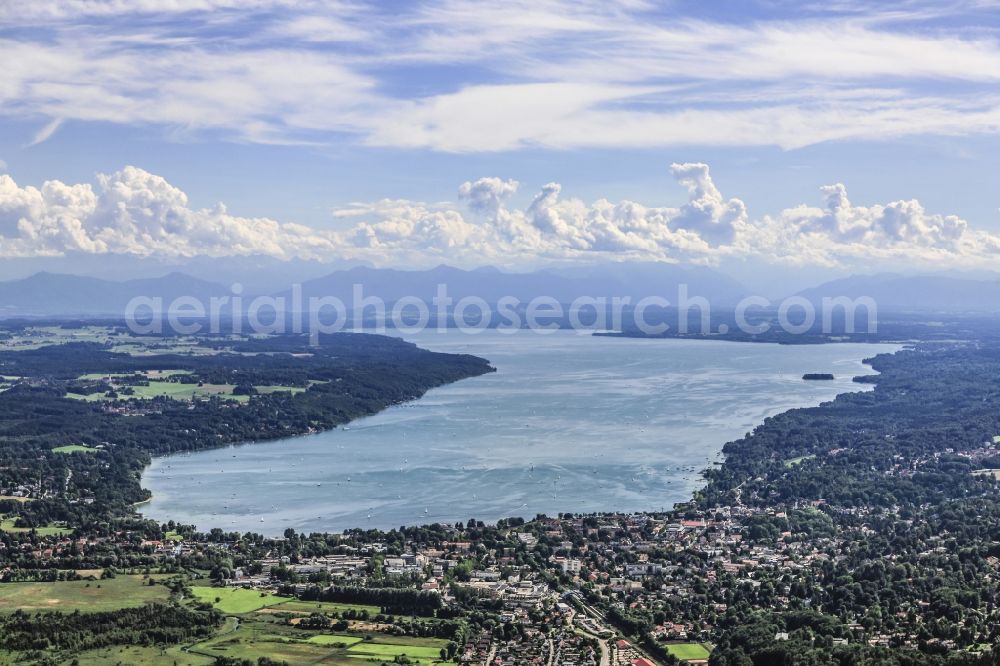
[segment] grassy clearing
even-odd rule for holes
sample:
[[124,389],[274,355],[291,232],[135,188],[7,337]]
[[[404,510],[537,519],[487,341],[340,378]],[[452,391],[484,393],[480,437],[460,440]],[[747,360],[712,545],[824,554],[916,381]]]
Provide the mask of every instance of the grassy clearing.
[[163,369],[161,370],[143,370],[130,373],[90,373],[82,375],[78,377],[78,381],[98,381],[104,379],[114,380],[135,375],[141,375],[151,380],[159,380],[176,375],[190,375],[194,373],[190,370],[176,369]]
[[57,447],[52,449],[53,453],[68,454],[81,452],[86,453],[94,453],[98,451],[96,449],[81,445],[73,444]]
[[282,392],[296,394],[305,392],[307,388],[300,387],[284,386],[276,385],[274,386],[254,386],[255,390],[260,394],[268,394]]
[[290,598],[265,593],[264,595],[258,591],[240,588],[220,588],[204,586],[191,587],[193,594],[201,601],[209,603],[224,613],[239,614],[249,613],[264,608],[283,604],[288,602]]
[[[188,384],[154,379],[144,386],[113,385],[120,399],[137,399],[146,400],[161,397],[167,397],[175,400],[186,401],[217,396],[240,402],[247,402],[250,397],[245,395],[232,395],[236,385],[228,384]],[[301,387],[274,385],[270,386],[255,386],[256,391],[261,394],[269,394],[282,392],[294,394],[305,392],[306,388]],[[89,402],[110,401],[115,399],[107,397],[104,393],[94,393],[86,395],[68,393],[66,397]],[[129,396],[124,392],[128,387],[133,391]],[[172,374],[179,374],[175,371],[167,371]]]
[[1000,435],[997,435],[993,437],[993,443],[996,444],[1000,445]]
[[170,344],[162,344],[162,338],[149,338],[148,342],[141,339],[130,339],[126,342],[122,342],[113,346],[110,351],[117,353],[124,353],[134,357],[144,357],[173,354],[196,356],[210,356],[225,352],[225,349],[216,349],[200,346],[197,341],[193,339],[185,341],[181,340],[175,341]]
[[391,660],[398,656],[406,656],[413,660],[426,660],[430,662],[440,659],[440,649],[446,645],[446,641],[439,641],[440,645],[432,646],[423,646],[384,642],[380,636],[377,642],[362,642],[348,647],[348,654],[368,655],[387,660]]
[[[50,523],[49,525],[35,528],[36,533],[41,536],[62,536],[71,534],[73,529],[61,523]],[[26,533],[31,531],[31,528],[15,527],[16,518],[5,518],[0,515],[0,531],[15,533]]]
[[331,634],[314,635],[306,640],[310,643],[314,643],[322,645],[338,645],[342,647],[349,647],[354,645],[363,641],[363,638],[358,636]]
[[[172,646],[168,648],[154,647],[115,647],[88,651],[81,653],[75,657],[75,661],[81,666],[107,666],[111,664],[126,664],[134,666],[210,666],[214,663],[214,659],[206,656],[186,653],[178,646]],[[72,660],[65,663],[72,663]]]
[[292,600],[281,604],[280,610],[284,611],[308,613],[316,612],[327,613],[337,612],[342,613],[349,610],[353,610],[357,612],[366,611],[372,616],[379,614],[382,610],[377,606],[358,604],[348,604],[332,602],[323,602]]
[[[27,611],[46,610],[73,611],[108,611],[129,607],[140,606],[149,601],[169,599],[169,590],[163,585],[148,585],[147,579],[137,575],[128,575],[105,580],[89,581],[69,581],[45,583],[7,583],[0,585],[0,612],[10,612],[19,608]],[[166,577],[153,575],[153,580]]]
[[168,531],[165,536],[166,540],[177,542],[183,541],[184,537],[180,534],[176,532],[172,531]]
[[24,503],[32,501],[32,498],[15,496],[7,495],[0,495],[0,500],[11,500],[16,501],[20,503]]
[[144,375],[152,379],[161,379],[167,377],[178,375],[192,375],[194,371],[182,369],[164,369],[162,370],[147,370],[143,371]]
[[693,660],[708,659],[711,651],[705,644],[697,643],[671,643],[665,645],[668,652],[675,657],[682,660]]
[[77,381],[99,381],[105,379],[112,379],[126,377],[131,375],[125,373],[89,373],[78,376]]
[[192,646],[189,653],[211,657],[224,657],[254,661],[263,656],[293,664],[321,663],[332,666],[370,666],[374,663],[391,662],[396,655],[406,653],[414,664],[442,666],[452,665],[452,662],[441,662],[439,652],[447,640],[373,635],[370,641],[357,634],[320,634],[297,629],[272,615],[246,615],[240,618],[238,629],[220,631],[216,636]]
[[40,327],[27,327],[10,338],[0,343],[0,347],[10,350],[20,351],[36,349],[46,346],[76,342],[94,342],[103,343],[117,339],[112,328],[97,326],[89,326],[76,329],[64,329],[57,326],[44,326]]
[[255,663],[260,657],[268,657],[277,661],[285,661],[291,664],[325,663],[330,664],[348,664],[353,662],[342,662],[329,659],[335,653],[343,654],[345,650],[331,646],[308,642],[308,634],[282,624],[267,622],[250,622],[243,620],[235,631],[223,631],[216,636],[191,647],[190,652],[215,659],[217,657],[228,657],[234,659],[247,659]]
[[789,468],[802,463],[804,461],[813,459],[817,456],[813,454],[801,456],[784,461],[784,467]]

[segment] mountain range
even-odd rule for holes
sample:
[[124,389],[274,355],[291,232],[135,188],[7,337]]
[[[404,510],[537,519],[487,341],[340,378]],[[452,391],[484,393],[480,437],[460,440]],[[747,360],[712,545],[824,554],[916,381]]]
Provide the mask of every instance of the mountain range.
[[891,273],[871,275],[858,275],[831,281],[802,291],[797,294],[818,305],[824,297],[846,296],[853,299],[863,296],[871,297],[883,311],[910,311],[914,312],[931,311],[960,312],[1000,312],[1000,279],[995,275],[985,275],[981,278],[961,277],[941,274],[907,276]]
[[[364,296],[378,296],[389,304],[405,296],[415,296],[429,303],[443,283],[449,296],[456,301],[467,296],[477,296],[494,305],[500,297],[511,296],[524,303],[537,296],[550,296],[565,304],[581,296],[631,298],[633,303],[646,296],[660,296],[676,304],[680,285],[687,285],[689,295],[706,297],[715,308],[729,308],[753,292],[734,279],[713,268],[659,263],[633,263],[550,269],[514,274],[490,266],[469,270],[444,265],[424,270],[400,270],[360,266],[334,271],[301,283],[303,298],[333,296],[350,305],[355,285],[361,284]],[[0,282],[0,317],[27,316],[119,316],[134,296],[159,297],[166,304],[185,295],[207,304],[212,297],[232,296],[231,285],[239,276],[220,269],[217,274],[225,272],[225,281],[215,281],[179,272],[122,281],[86,276],[41,272],[22,279]],[[908,276],[886,273],[839,278],[796,293],[819,306],[824,297],[872,297],[881,311],[1000,312],[1000,281],[996,274],[984,273],[971,276],[941,274]],[[244,303],[255,295],[291,296],[290,282],[247,279]]]

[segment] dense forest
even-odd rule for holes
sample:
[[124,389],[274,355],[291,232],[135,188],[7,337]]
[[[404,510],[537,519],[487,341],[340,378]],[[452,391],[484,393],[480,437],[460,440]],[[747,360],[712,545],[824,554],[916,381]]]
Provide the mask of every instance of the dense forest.
[[[201,339],[198,343],[205,353],[157,353],[142,355],[113,352],[108,345],[86,342],[53,345],[25,351],[0,351],[0,375],[20,378],[0,394],[0,489],[28,487],[35,501],[17,507],[19,526],[43,525],[60,520],[92,532],[129,513],[128,506],[148,498],[138,479],[151,456],[216,447],[238,442],[266,440],[329,429],[419,396],[431,388],[493,370],[485,360],[466,355],[432,353],[397,338],[345,333],[323,337],[315,347],[304,335],[240,340]],[[140,372],[168,371],[172,382],[234,385],[233,394],[186,401],[163,397],[141,398],[128,396],[129,384],[149,383]],[[88,455],[66,455],[54,450],[67,445],[82,445],[95,450]],[[255,386],[295,387],[300,391],[257,394]],[[73,399],[72,395],[110,395],[115,399],[90,401]],[[114,389],[97,375],[120,375]],[[242,403],[235,397],[250,396]]]

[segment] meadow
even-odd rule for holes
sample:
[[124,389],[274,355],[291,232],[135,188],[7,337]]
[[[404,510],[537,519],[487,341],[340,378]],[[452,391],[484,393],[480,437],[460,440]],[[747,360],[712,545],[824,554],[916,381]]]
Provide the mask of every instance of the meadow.
[[224,629],[212,638],[189,647],[187,654],[213,658],[225,657],[255,661],[262,656],[292,664],[309,663],[320,663],[336,666],[369,666],[373,663],[392,662],[396,656],[406,655],[412,664],[427,666],[452,666],[453,662],[440,661],[440,651],[448,642],[440,639],[386,636],[380,634],[320,633],[298,629],[274,615],[255,613],[243,616],[235,629]]
[[229,614],[240,614],[249,613],[264,608],[286,603],[291,600],[289,598],[242,588],[222,588],[203,586],[193,586],[192,592],[198,600],[209,603],[223,612]]
[[[111,376],[112,384],[119,392],[119,400],[132,398],[145,400],[161,397],[167,397],[175,400],[186,401],[214,396],[221,396],[240,402],[247,402],[250,397],[246,395],[232,395],[236,386],[232,384],[192,384],[151,379],[147,385],[139,385],[127,386],[133,392],[129,395],[123,392],[127,387],[114,384],[114,376]],[[270,385],[254,387],[258,394],[286,393],[295,394],[305,392],[305,387]],[[67,397],[88,402],[98,402],[114,400],[101,393],[93,393],[85,395],[68,393]],[[98,376],[84,375],[80,379],[98,380],[109,376],[105,375]],[[183,374],[171,370],[169,374]],[[151,371],[146,371],[147,376],[153,376]]]
[[73,444],[54,448],[51,450],[55,453],[67,454],[80,452],[83,453],[93,453],[97,451],[96,449],[81,445]]
[[[18,609],[26,611],[48,610],[69,611],[105,611],[141,605],[151,601],[166,601],[169,597],[169,590],[163,585],[148,585],[148,579],[138,575],[121,575],[113,579],[45,582],[6,583],[0,586],[0,613],[11,612]],[[152,575],[152,580],[161,580],[167,576]]]
[[[73,529],[62,524],[58,523],[51,523],[48,525],[35,528],[36,533],[40,536],[63,536],[71,534]],[[0,531],[14,533],[23,533],[30,532],[32,528],[20,527],[15,527],[16,518],[10,517],[5,517],[0,514]]]
[[324,613],[340,613],[351,610],[358,612],[367,611],[371,616],[382,612],[378,606],[359,604],[347,604],[332,602],[302,601],[297,599],[270,594],[262,595],[259,591],[241,588],[224,588],[204,586],[193,586],[192,592],[198,600],[210,603],[216,608],[227,614],[243,614],[265,609],[270,609],[297,614]]

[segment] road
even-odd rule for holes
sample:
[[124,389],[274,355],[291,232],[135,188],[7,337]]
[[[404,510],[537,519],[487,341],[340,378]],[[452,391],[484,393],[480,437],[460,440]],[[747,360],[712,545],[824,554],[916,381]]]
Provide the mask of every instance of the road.
[[[607,639],[603,639],[587,631],[580,627],[573,625],[573,621],[576,611],[571,608],[569,612],[569,622],[575,632],[596,640],[598,642],[600,650],[600,657],[599,666],[610,666],[611,654],[610,644]],[[580,602],[586,609],[586,605],[581,602]]]

